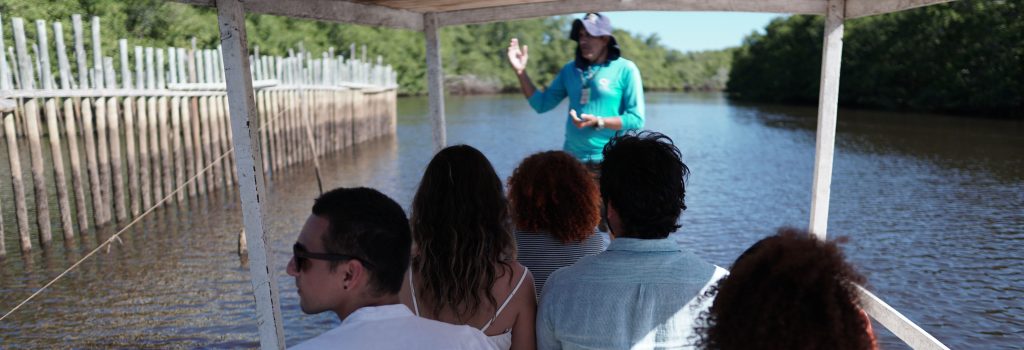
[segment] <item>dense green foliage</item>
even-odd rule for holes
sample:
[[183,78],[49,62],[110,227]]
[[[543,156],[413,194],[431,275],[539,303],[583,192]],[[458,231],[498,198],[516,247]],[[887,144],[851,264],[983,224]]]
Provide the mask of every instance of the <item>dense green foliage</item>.
[[[35,19],[64,22],[65,38],[70,42],[72,13],[83,14],[88,43],[88,21],[91,16],[101,16],[103,35],[102,44],[107,55],[117,57],[116,39],[123,38],[129,39],[129,45],[189,47],[194,36],[199,47],[214,47],[219,40],[215,10],[156,0],[4,0],[0,5],[0,14],[6,24],[4,34],[10,44],[10,17],[26,18],[26,31],[29,37],[35,38]],[[529,72],[537,83],[547,84],[565,63],[572,59],[575,43],[567,38],[570,18],[556,17],[477,25],[447,27],[442,30],[442,48],[444,69],[449,78],[467,77],[503,90],[517,90],[518,84],[506,61],[505,50],[511,37],[518,37],[523,43],[531,46]],[[366,45],[370,59],[380,55],[397,70],[402,93],[425,93],[426,77],[424,38],[420,32],[293,19],[283,17],[251,14],[246,17],[250,51],[258,45],[262,53],[281,55],[300,44],[307,50],[316,54],[334,46],[338,52],[347,56],[350,44]],[[645,87],[649,89],[724,89],[732,56],[730,51],[683,53],[663,47],[657,36],[644,37],[617,30],[616,35],[625,56],[638,64],[644,77]]]
[[[849,106],[963,113],[984,115],[1024,117],[1024,0],[962,0],[903,12],[846,21],[840,83],[840,103]],[[785,103],[817,103],[822,49],[823,18],[819,16],[793,16],[772,21],[762,33],[751,34],[735,52],[728,88],[732,96],[743,99]]]

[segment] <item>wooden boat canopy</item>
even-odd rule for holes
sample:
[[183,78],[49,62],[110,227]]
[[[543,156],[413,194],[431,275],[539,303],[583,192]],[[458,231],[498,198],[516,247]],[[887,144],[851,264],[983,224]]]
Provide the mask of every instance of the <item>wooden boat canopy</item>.
[[[246,12],[267,14],[326,21],[398,28],[420,31],[424,30],[423,15],[429,13],[437,14],[440,26],[484,23],[587,12],[626,11],[709,11],[754,12],[826,15],[828,0],[519,0],[351,0],[250,0],[242,2]],[[953,0],[845,0],[845,19],[895,12]],[[196,5],[215,6],[216,0],[175,0],[179,2]]]

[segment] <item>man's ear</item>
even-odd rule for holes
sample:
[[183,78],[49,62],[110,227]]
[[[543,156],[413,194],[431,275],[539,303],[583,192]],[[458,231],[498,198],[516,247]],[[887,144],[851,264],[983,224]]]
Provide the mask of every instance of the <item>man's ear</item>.
[[622,233],[615,230],[621,225],[621,220],[618,213],[613,204],[610,200],[605,202],[605,219],[607,223],[609,230],[610,237],[613,238],[618,234]]
[[347,289],[356,287],[358,285],[363,284],[367,284],[369,275],[367,269],[363,266],[362,262],[356,259],[352,259],[341,264],[338,268],[341,278],[343,288]]

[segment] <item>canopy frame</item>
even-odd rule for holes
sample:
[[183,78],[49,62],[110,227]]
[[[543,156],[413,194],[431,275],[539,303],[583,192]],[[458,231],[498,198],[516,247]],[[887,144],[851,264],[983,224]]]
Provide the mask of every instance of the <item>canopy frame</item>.
[[[247,48],[244,14],[248,12],[336,22],[389,27],[422,31],[426,40],[430,113],[435,152],[446,146],[446,137],[439,30],[444,26],[482,23],[585,12],[618,11],[729,11],[826,15],[819,98],[818,121],[809,229],[822,240],[826,237],[832,166],[834,152],[842,46],[843,22],[848,19],[900,11],[954,0],[588,0],[534,1],[523,4],[508,4],[506,0],[479,0],[450,11],[417,12],[402,7],[403,1],[389,0],[174,0],[182,3],[217,7],[224,61],[236,161],[250,263],[250,271],[257,308],[261,349],[285,349],[285,343],[276,278],[265,229],[266,206],[260,200],[266,196],[259,142],[252,142],[256,138],[255,107]],[[917,349],[949,349],[939,341],[871,293],[861,287],[862,304],[867,312],[906,343]],[[444,0],[420,0],[440,7],[451,2]]]

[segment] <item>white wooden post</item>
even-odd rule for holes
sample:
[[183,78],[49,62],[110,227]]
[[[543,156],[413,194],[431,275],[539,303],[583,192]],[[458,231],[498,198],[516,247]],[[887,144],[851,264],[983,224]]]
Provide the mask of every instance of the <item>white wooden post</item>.
[[436,13],[426,13],[424,16],[424,32],[426,40],[426,60],[428,71],[429,108],[435,149],[434,151],[438,152],[446,146],[446,133],[444,103],[444,88],[443,73],[439,35],[439,22]]
[[223,53],[223,59],[232,131],[235,136],[232,140],[243,214],[243,220],[249,257],[249,264],[256,304],[261,349],[285,349],[285,342],[276,276],[272,257],[268,245],[263,218],[267,213],[267,208],[263,202],[267,197],[260,147],[258,140],[255,102],[249,65],[243,3],[238,0],[216,0]]
[[813,179],[809,230],[820,239],[825,240],[826,236],[835,140],[839,83],[841,60],[845,0],[828,0],[825,25],[820,87],[816,143],[816,152]]
[[873,318],[912,348],[919,350],[948,350],[950,349],[882,300],[861,286],[857,286],[857,288],[862,308]]

